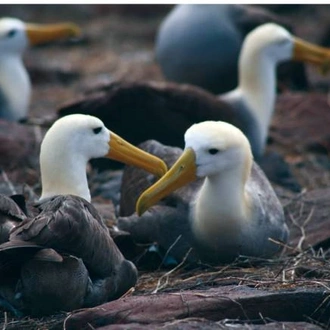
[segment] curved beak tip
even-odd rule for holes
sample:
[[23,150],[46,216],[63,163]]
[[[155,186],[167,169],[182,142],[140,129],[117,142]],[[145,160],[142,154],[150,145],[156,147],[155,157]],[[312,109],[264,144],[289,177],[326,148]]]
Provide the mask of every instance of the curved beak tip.
[[327,75],[329,73],[330,69],[330,59],[325,61],[324,61],[320,67],[320,73],[323,75]]
[[161,176],[165,175],[168,170],[166,163],[163,161],[161,161],[159,166],[158,169],[159,167],[159,172],[158,177],[163,177]]
[[70,36],[71,37],[77,38],[82,36],[82,30],[79,26],[74,23],[68,23],[68,28]]
[[139,217],[143,215],[145,213],[146,209],[145,206],[144,208],[142,204],[141,206],[141,198],[139,198],[136,204],[136,212]]

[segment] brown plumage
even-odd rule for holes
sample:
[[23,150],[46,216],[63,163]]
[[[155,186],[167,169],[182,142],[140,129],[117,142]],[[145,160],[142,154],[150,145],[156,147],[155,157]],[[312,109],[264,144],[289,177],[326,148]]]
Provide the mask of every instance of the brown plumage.
[[25,314],[40,315],[51,313],[57,310],[71,310],[77,308],[94,306],[106,301],[118,298],[130,288],[134,286],[137,279],[137,271],[133,264],[124,258],[110,236],[107,228],[94,207],[84,199],[77,196],[68,195],[56,197],[34,205],[37,216],[31,219],[27,218],[23,221],[11,232],[9,242],[0,245],[0,276],[1,280],[0,293],[14,308]]
[[0,195],[0,229],[2,242],[8,240],[9,234],[9,241],[0,245],[0,304],[18,314],[44,315],[62,310],[69,311],[77,308],[94,306],[119,297],[136,284],[137,271],[134,265],[125,259],[111,237],[108,230],[97,211],[90,203],[91,198],[86,173],[86,165],[91,158],[108,157],[141,167],[160,176],[166,172],[167,168],[163,161],[140,150],[107,129],[98,118],[78,114],[57,120],[46,134],[41,145],[40,158],[42,192],[38,203],[25,205],[16,195],[15,201]]
[[17,195],[10,197],[5,196],[0,194],[0,244],[6,242],[9,238],[9,234],[12,229],[20,223],[27,218],[26,215],[15,201],[19,199],[23,199],[23,196]]

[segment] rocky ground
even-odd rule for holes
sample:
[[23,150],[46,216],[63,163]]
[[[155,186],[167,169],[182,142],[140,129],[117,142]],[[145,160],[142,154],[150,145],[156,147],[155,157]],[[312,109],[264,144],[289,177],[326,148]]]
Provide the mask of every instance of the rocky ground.
[[[184,262],[171,269],[142,270],[135,290],[119,300],[91,310],[64,313],[41,319],[17,319],[4,311],[0,322],[3,329],[150,329],[162,327],[168,329],[224,329],[232,327],[246,329],[317,329],[330,327],[330,315],[329,292],[330,268],[328,251],[330,238],[329,222],[330,200],[329,152],[330,148],[330,107],[328,97],[330,77],[322,77],[315,69],[307,67],[309,86],[306,91],[293,91],[287,86],[282,86],[278,100],[269,138],[268,151],[277,151],[284,157],[302,189],[299,194],[276,187],[286,210],[288,220],[291,224],[293,236],[286,254],[276,260],[253,260],[215,267],[203,265],[193,268],[187,267]],[[154,38],[159,25],[171,6],[167,5],[55,5],[0,5],[2,16],[14,16],[26,21],[41,22],[73,21],[83,29],[83,37],[79,39],[31,49],[26,53],[25,61],[34,85],[29,122],[34,140],[41,141],[44,132],[60,106],[76,98],[97,84],[119,79],[131,79],[164,80],[153,54]],[[287,18],[294,25],[297,35],[312,42],[330,46],[330,6],[315,6],[299,5],[290,6],[274,5],[268,8]],[[2,190],[12,191],[18,184],[27,183],[24,191],[32,197],[40,192],[38,165],[35,159],[29,159],[27,150],[26,158],[17,160],[18,168],[1,173],[0,184]],[[101,177],[90,171],[90,181],[94,192],[107,180],[120,177],[120,173],[108,172]],[[112,205],[100,198],[93,201],[101,203],[105,214],[113,213]],[[20,136],[22,146],[31,136]],[[8,134],[2,126],[0,134]]]

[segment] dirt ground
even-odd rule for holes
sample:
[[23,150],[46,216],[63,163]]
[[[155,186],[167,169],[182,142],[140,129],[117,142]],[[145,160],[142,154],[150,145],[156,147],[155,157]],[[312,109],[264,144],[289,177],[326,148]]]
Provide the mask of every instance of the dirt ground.
[[[165,80],[154,58],[154,41],[158,26],[172,6],[168,5],[0,5],[2,16],[11,16],[36,23],[64,21],[73,21],[81,27],[84,36],[80,39],[62,42],[30,49],[26,52],[25,61],[32,78],[33,88],[30,116],[31,120],[42,121],[53,118],[56,110],[63,104],[76,98],[85,91],[100,83],[112,81],[118,79]],[[325,188],[324,198],[330,185],[329,135],[330,109],[328,102],[328,93],[330,85],[330,76],[322,77],[316,69],[306,67],[310,86],[307,91],[292,91],[284,87],[278,101],[270,135],[268,150],[274,150],[280,153],[288,163],[303,192]],[[171,270],[142,271],[133,296],[150,294],[154,292],[170,293],[196,289],[204,289],[227,285],[244,285],[265,290],[275,290],[313,287],[329,293],[330,268],[329,257],[324,245],[320,251],[314,247],[282,258],[276,261],[266,261],[249,264],[236,263],[228,266],[211,267],[204,265],[192,269],[185,267],[184,263]],[[289,6],[273,5],[268,8],[292,21],[298,36],[315,43],[330,46],[330,5],[299,5]],[[20,321],[5,311],[0,321],[3,329],[59,329],[66,328],[64,320],[70,315],[65,313],[41,319],[26,318]],[[229,323],[219,320],[207,324],[203,321],[187,328],[183,325],[161,325],[165,328],[173,329],[204,328],[214,328],[226,329]],[[320,322],[308,316],[295,321],[308,322],[316,328],[329,328],[330,318],[322,317]],[[31,178],[32,187],[38,193],[38,169]],[[290,205],[291,193],[283,191],[278,187],[280,193],[287,197]],[[235,324],[235,328],[252,328],[243,323]],[[282,110],[289,105],[294,111],[287,113]],[[306,272],[314,271],[313,275],[306,276]],[[324,303],[329,311],[329,302]],[[44,129],[40,129],[40,140]],[[90,329],[99,327],[91,324]],[[136,325],[128,328],[141,328]],[[308,327],[305,323],[300,329]]]

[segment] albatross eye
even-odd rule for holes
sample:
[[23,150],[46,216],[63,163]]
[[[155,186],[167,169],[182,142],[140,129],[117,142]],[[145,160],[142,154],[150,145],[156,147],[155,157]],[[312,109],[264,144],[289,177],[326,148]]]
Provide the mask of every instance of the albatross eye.
[[102,127],[98,127],[93,129],[94,134],[98,134],[102,131]]
[[218,153],[219,151],[219,150],[215,148],[212,148],[208,150],[208,153],[212,155],[214,155]]
[[16,29],[12,29],[7,32],[7,37],[10,38],[14,37],[16,35],[17,31]]
[[289,40],[285,39],[282,39],[280,40],[276,43],[280,46],[283,46],[287,44],[289,44]]

